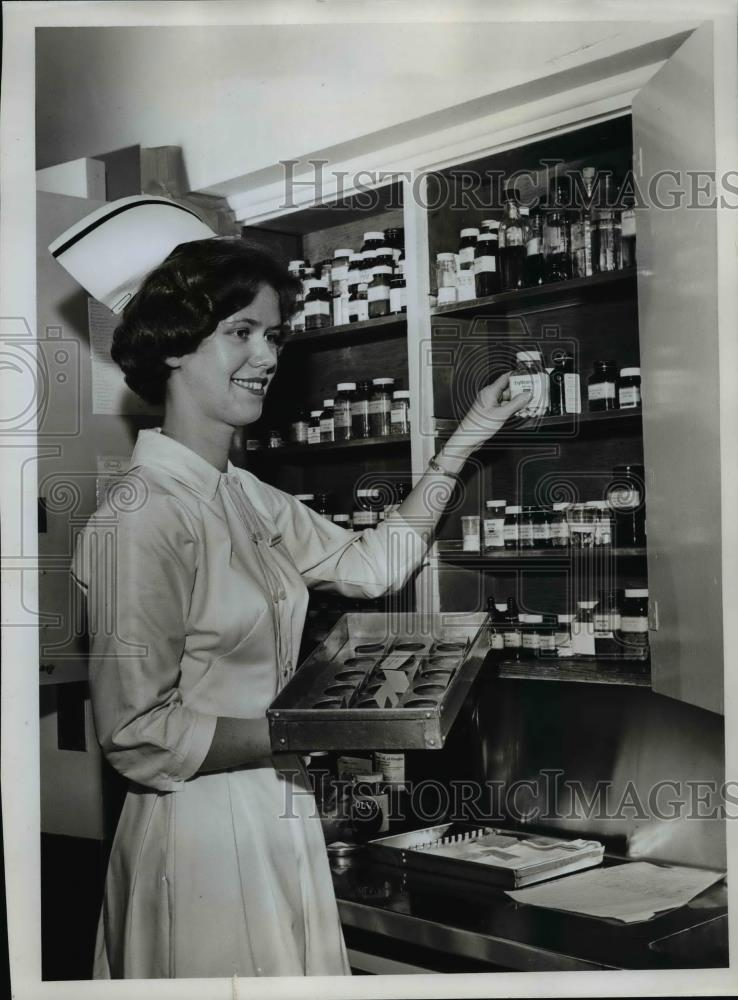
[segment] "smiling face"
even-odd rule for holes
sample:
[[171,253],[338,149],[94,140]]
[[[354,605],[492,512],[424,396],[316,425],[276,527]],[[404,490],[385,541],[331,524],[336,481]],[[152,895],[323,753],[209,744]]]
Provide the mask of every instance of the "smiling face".
[[167,384],[168,408],[172,403],[180,413],[186,408],[189,423],[193,418],[211,425],[226,425],[232,429],[252,423],[260,418],[264,397],[277,368],[278,345],[283,335],[278,295],[269,285],[262,285],[250,305],[221,321],[213,332],[200,343],[196,351],[168,361],[173,369]]

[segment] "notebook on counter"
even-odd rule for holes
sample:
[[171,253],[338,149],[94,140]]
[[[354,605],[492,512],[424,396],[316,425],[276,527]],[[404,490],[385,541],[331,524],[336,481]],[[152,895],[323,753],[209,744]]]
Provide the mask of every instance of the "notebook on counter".
[[442,825],[371,841],[370,847],[379,860],[413,870],[471,879],[503,887],[521,887],[601,864],[605,848],[599,841],[553,837],[485,827],[463,827],[457,824]]

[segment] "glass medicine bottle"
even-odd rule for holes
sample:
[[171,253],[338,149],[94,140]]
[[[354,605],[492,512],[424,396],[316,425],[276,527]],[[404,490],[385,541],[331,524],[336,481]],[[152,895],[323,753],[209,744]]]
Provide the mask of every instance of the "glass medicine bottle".
[[323,399],[323,408],[320,419],[320,442],[331,442],[335,440],[334,412],[333,408],[334,404],[334,399]]
[[621,268],[634,268],[636,264],[636,229],[635,202],[632,195],[624,196],[621,217]]
[[640,465],[618,465],[613,468],[613,481],[608,490],[607,498],[614,517],[614,539],[617,546],[623,548],[644,546],[646,542],[646,517],[644,493],[644,468]]
[[592,275],[592,200],[596,169],[588,166],[581,169],[581,181],[577,183],[578,178],[574,178],[577,204],[573,206],[573,211],[571,227],[571,242],[572,276],[577,279]]
[[567,502],[555,502],[553,505],[553,511],[550,517],[549,525],[550,541],[551,547],[558,548],[568,547],[569,543],[569,527],[566,514],[566,511],[569,505]]
[[550,207],[546,213],[543,230],[545,265],[545,281],[551,282],[571,279],[572,273],[571,263],[570,200],[569,189],[565,178],[561,177],[552,182],[550,189]]
[[298,444],[306,444],[308,441],[308,430],[310,418],[309,412],[305,410],[300,410],[290,426],[290,442]]
[[320,443],[321,423],[321,419],[322,410],[318,409],[310,411],[310,421],[308,427],[307,443],[310,445]]
[[527,229],[526,238],[525,283],[526,287],[535,287],[544,283],[544,267],[543,222],[540,210],[534,209],[530,214]]
[[331,322],[332,307],[331,296],[327,282],[322,279],[310,279],[305,282],[307,292],[304,305],[305,317],[305,331],[318,329],[329,326]]
[[371,392],[372,383],[369,381],[359,381],[358,387],[351,404],[352,434],[354,438],[367,438],[371,436],[369,416],[369,403]]
[[372,380],[372,391],[369,402],[369,415],[370,437],[378,437],[389,436],[391,428],[391,395],[394,382],[393,378],[377,378]]
[[518,505],[509,505],[505,507],[505,515],[503,527],[503,536],[505,549],[517,549],[519,542],[519,519],[522,513],[522,507]]
[[390,290],[390,312],[394,314],[407,313],[407,298],[406,281],[403,272],[395,274],[391,279]]
[[352,286],[349,297],[348,312],[348,319],[350,323],[363,322],[369,318],[367,288],[367,284],[360,282]]
[[457,280],[455,254],[447,252],[439,252],[436,257],[436,277],[438,306],[457,301]]
[[345,382],[337,384],[337,391],[334,401],[334,427],[335,441],[347,441],[352,439],[352,420],[351,407],[356,389],[356,382]]
[[592,239],[593,273],[604,273],[619,269],[621,265],[621,211],[615,207],[615,188],[613,178],[608,171],[598,177],[598,188],[596,198],[598,207],[593,210]]
[[620,621],[620,626],[616,636],[623,651],[623,656],[629,659],[643,660],[647,659],[649,643],[648,636],[648,603],[649,591],[645,588],[625,589]]
[[410,433],[410,425],[409,408],[410,392],[407,390],[395,390],[392,395],[391,408],[390,431],[391,435],[405,435]]
[[480,298],[495,294],[500,291],[500,277],[497,264],[498,250],[499,223],[495,220],[490,220],[490,227],[494,221],[494,228],[482,232],[477,241],[474,260],[475,290],[476,297]]
[[518,204],[519,196],[516,188],[508,187],[505,192],[505,208],[499,231],[499,254],[502,290],[514,290],[524,287],[524,266],[526,254],[525,239],[525,227]]
[[508,599],[506,612],[504,614],[505,620],[505,624],[503,637],[505,650],[510,659],[517,660],[520,658],[520,652],[522,643],[521,624],[519,618],[519,612],[516,600],[512,597]]
[[641,404],[641,372],[640,367],[629,367],[621,369],[618,381],[618,407],[621,409],[638,408]]
[[368,317],[372,319],[388,315],[390,311],[390,294],[392,270],[390,266],[382,265],[375,265],[371,283],[367,289],[368,309]]
[[534,535],[533,512],[534,508],[530,506],[523,506],[518,521],[518,544],[521,549],[526,549],[535,547]]
[[551,391],[550,406],[550,414],[555,415],[581,413],[581,382],[579,373],[575,369],[575,359],[573,355],[566,354],[553,357],[553,369],[550,374]]
[[530,392],[532,397],[528,404],[518,412],[519,416],[525,418],[544,416],[548,412],[550,397],[550,383],[548,374],[543,364],[541,351],[536,350],[529,350],[516,353],[517,366],[510,376],[509,385],[511,399],[524,392]]
[[616,388],[617,378],[617,364],[613,361],[594,361],[593,366],[593,371],[588,380],[588,407],[590,412],[600,412],[617,408]]

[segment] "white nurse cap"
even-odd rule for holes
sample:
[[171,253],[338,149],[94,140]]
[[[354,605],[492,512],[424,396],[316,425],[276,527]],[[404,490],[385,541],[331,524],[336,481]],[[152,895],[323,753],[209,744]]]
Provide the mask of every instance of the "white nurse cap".
[[137,195],[110,202],[75,224],[50,244],[49,251],[71,276],[95,298],[119,314],[137,291],[146,275],[163,262],[178,244],[216,237],[216,233],[190,208],[164,198],[141,195]]

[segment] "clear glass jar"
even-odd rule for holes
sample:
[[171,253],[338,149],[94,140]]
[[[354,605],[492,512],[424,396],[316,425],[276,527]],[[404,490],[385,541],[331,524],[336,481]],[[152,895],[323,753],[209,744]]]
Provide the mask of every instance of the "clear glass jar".
[[551,544],[550,528],[547,511],[543,508],[533,508],[532,513],[534,547],[539,548],[549,548]]
[[562,177],[552,182],[550,189],[550,207],[546,214],[543,229],[544,251],[545,262],[544,269],[546,282],[552,282],[571,279],[572,273],[571,261],[570,204],[570,194],[566,178]]
[[392,393],[390,431],[391,435],[405,435],[410,433],[410,423],[409,406],[410,394],[408,390],[397,390]]
[[362,322],[369,319],[367,285],[362,282],[352,286],[349,298],[348,315],[349,323]]
[[500,276],[498,266],[498,253],[499,223],[495,220],[490,220],[490,227],[494,221],[494,226],[487,231],[481,233],[477,241],[473,266],[475,279],[475,297],[481,298],[495,294],[500,291]]
[[369,416],[369,402],[371,394],[372,382],[365,380],[358,383],[358,387],[351,404],[352,434],[354,438],[367,438],[371,436],[371,432]]
[[437,253],[436,264],[436,275],[438,299],[438,305],[448,304],[457,300],[457,280],[455,254],[446,252]]
[[305,331],[318,329],[330,326],[332,313],[331,297],[327,283],[322,279],[309,279],[304,283],[307,290],[304,303],[305,315]]
[[333,413],[334,399],[323,399],[323,408],[320,419],[320,443],[331,442],[335,440],[334,412]]
[[614,516],[614,536],[616,545],[621,548],[632,547],[640,547],[646,545],[646,518],[644,469],[642,465],[618,465],[613,468],[613,480],[608,488],[607,497]]
[[517,549],[519,541],[519,519],[522,513],[522,507],[518,505],[508,505],[505,509],[505,517],[503,529],[504,543],[505,549]]
[[529,350],[516,353],[517,366],[510,376],[509,385],[511,399],[524,392],[530,392],[532,397],[529,403],[518,412],[519,416],[525,418],[545,416],[548,411],[550,399],[550,382],[548,374],[543,364],[541,351],[536,350]]
[[571,230],[571,242],[572,274],[573,278],[584,278],[592,275],[592,201],[596,169],[588,166],[581,169],[581,184],[576,187],[579,204],[575,209],[572,219]]
[[505,543],[504,532],[506,500],[487,500],[485,504],[485,511],[483,532],[484,544],[485,549],[503,548]]
[[310,411],[310,421],[308,427],[308,432],[307,443],[310,445],[320,443],[321,419],[322,410],[317,409]]
[[608,208],[601,208],[594,212],[592,247],[594,273],[603,273],[618,270],[621,266],[621,219],[619,210]]
[[572,655],[572,626],[575,616],[570,614],[558,614],[554,638],[555,645],[557,656],[568,656]]
[[372,380],[372,391],[369,402],[370,437],[380,437],[389,436],[391,431],[391,408],[392,390],[395,380],[391,378],[377,378]]
[[556,641],[557,624],[555,616],[548,615],[544,615],[542,624],[538,627],[539,637],[539,644],[538,653],[539,657],[551,659],[556,657]]
[[356,382],[345,382],[337,384],[337,391],[334,401],[334,427],[335,441],[347,441],[352,439],[352,418],[351,407],[356,389]]
[[575,620],[572,625],[572,648],[576,656],[594,657],[595,653],[594,624],[594,616],[597,600],[579,600],[577,604],[577,612]]
[[598,512],[598,519],[595,536],[595,544],[599,546],[611,546],[613,539],[613,514],[610,505],[607,500],[595,501]]
[[[334,257],[331,279],[332,313],[332,322],[334,326],[340,326],[348,323],[349,291],[349,256]],[[336,251],[336,254],[348,254],[348,251]]]
[[372,281],[368,288],[368,314],[370,319],[389,315],[390,307],[391,267],[382,265],[373,267]]
[[618,640],[624,656],[629,659],[644,660],[648,658],[649,649],[648,626],[648,613],[649,593],[647,588],[631,588],[625,590],[624,599],[621,610],[621,616],[620,627],[616,634]]
[[641,406],[641,372],[640,367],[627,367],[620,370],[617,386],[617,395],[618,407],[622,409],[637,408]]
[[573,548],[584,549],[594,547],[597,515],[597,511],[587,507],[581,503],[570,505],[567,511],[567,518],[570,536],[570,543]]
[[271,449],[284,447],[284,441],[281,432],[277,429],[270,429],[268,434],[267,443],[267,447]]
[[538,656],[540,645],[540,629],[543,623],[543,616],[539,614],[519,615],[521,622],[521,653],[524,658],[529,660],[534,659]]
[[305,410],[300,410],[290,426],[290,442],[298,444],[308,444],[308,429],[310,420],[310,416],[309,412]]
[[617,366],[615,361],[594,361],[592,374],[588,377],[588,407],[590,412],[600,412],[617,408],[616,388],[617,378]]
[[567,511],[570,505],[566,502],[557,502],[553,504],[553,510],[549,521],[550,540],[551,546],[557,548],[568,547],[570,538],[569,525],[567,519]]

